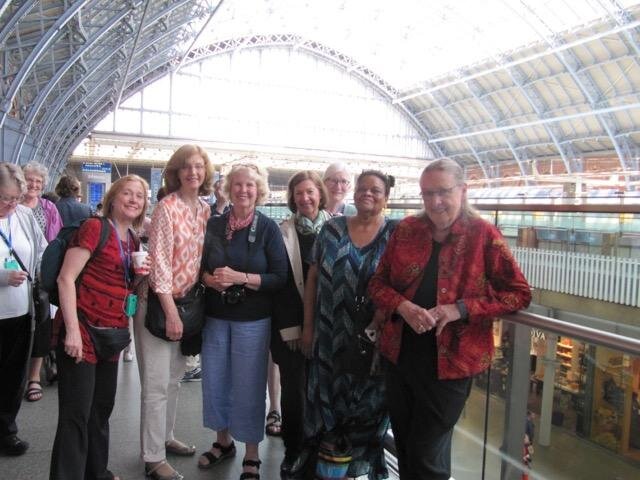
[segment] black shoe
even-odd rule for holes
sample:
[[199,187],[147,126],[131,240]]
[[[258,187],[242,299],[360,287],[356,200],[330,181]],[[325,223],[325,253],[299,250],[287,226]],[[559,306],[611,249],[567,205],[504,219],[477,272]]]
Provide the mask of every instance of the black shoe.
[[283,460],[280,465],[280,474],[282,478],[288,478],[290,473],[291,473],[292,467],[296,459],[296,455],[291,457],[285,456]]
[[14,456],[19,456],[23,454],[27,451],[29,447],[29,443],[18,438],[17,435],[13,434],[5,437],[0,440],[0,450],[7,455]]
[[202,372],[200,367],[197,367],[193,369],[186,372],[185,373],[181,380],[181,382],[194,382],[201,381],[201,374]]

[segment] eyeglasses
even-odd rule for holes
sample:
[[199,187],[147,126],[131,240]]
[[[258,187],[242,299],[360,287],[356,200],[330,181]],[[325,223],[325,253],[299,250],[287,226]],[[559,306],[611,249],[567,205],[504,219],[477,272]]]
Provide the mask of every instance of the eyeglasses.
[[328,178],[325,181],[334,185],[348,186],[350,183],[350,181],[346,179]]
[[9,197],[2,195],[0,195],[0,201],[6,204],[17,203],[21,202],[23,198],[23,194],[17,197]]
[[455,185],[449,188],[443,188],[435,190],[431,190],[421,191],[421,195],[423,199],[432,199],[436,197],[441,198],[447,198],[451,197],[454,191],[459,185]]

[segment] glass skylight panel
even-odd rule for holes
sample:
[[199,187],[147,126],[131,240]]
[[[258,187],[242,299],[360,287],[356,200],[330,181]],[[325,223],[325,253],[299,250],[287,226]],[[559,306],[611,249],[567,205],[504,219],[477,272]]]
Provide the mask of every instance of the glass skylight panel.
[[[400,0],[393,2],[385,0],[225,0],[199,40],[197,45],[204,45],[224,40],[252,35],[286,33],[298,34],[304,39],[318,41],[350,56],[382,77],[396,88],[404,89],[455,71],[478,62],[498,57],[520,47],[539,42],[546,46],[550,34],[577,28],[611,14],[605,4],[596,0],[525,0],[516,2],[511,0]],[[630,0],[621,0],[622,7],[637,3]]]

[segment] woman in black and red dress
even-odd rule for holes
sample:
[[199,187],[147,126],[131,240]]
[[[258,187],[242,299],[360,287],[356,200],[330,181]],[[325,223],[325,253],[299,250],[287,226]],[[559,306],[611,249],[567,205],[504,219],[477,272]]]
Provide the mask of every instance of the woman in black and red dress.
[[[132,231],[141,225],[146,212],[148,187],[146,181],[136,175],[129,175],[115,182],[105,197],[104,210],[109,223],[104,223],[98,218],[90,218],[82,224],[69,245],[58,280],[60,306],[54,323],[59,373],[59,416],[51,463],[50,479],[81,480],[88,478],[99,480],[118,479],[108,469],[109,427],[108,423],[115,399],[119,353],[110,358],[98,358],[87,326],[128,329],[128,318],[133,314],[126,305],[133,303],[128,298],[133,292],[133,271],[130,254],[138,248],[139,240]],[[109,235],[103,247],[98,249],[102,228],[109,228]],[[81,274],[81,280],[76,291],[76,281]]]

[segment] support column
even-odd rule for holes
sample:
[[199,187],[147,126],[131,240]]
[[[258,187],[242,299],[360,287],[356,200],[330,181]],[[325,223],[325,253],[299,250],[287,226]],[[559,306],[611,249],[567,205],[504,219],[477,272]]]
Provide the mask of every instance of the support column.
[[556,369],[556,359],[557,339],[555,335],[547,335],[547,350],[543,361],[545,370],[544,375],[541,408],[541,412],[539,424],[539,428],[538,443],[542,446],[550,446],[551,429],[552,421],[553,400]]
[[507,327],[507,337],[511,345],[509,376],[507,382],[507,401],[505,407],[504,436],[501,450],[503,457],[501,468],[501,480],[520,480],[522,473],[522,452],[525,429],[527,405],[529,389],[531,332],[531,328],[523,325],[510,323]]

